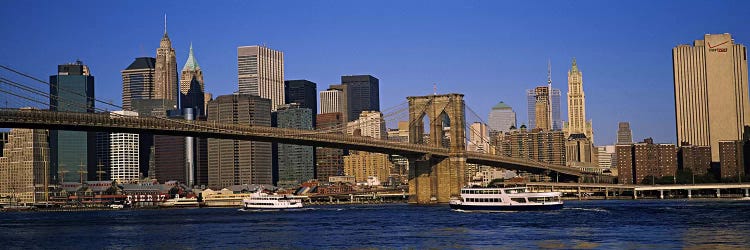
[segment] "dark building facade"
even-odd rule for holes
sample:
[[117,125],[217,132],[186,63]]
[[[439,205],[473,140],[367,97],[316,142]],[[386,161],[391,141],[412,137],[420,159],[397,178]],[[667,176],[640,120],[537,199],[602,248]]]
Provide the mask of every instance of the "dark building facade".
[[122,98],[123,108],[127,110],[132,110],[132,100],[149,99],[154,99],[156,94],[154,85],[155,77],[155,58],[149,57],[139,57],[134,60],[127,68],[121,71],[122,77]]
[[711,167],[711,152],[710,147],[706,146],[687,145],[683,145],[679,147],[678,158],[678,164],[680,168],[687,171],[688,170],[695,175],[703,175],[707,174]]
[[369,75],[355,75],[351,76],[341,76],[341,84],[348,87],[348,98],[350,98],[350,102],[348,106],[348,110],[349,114],[347,118],[351,121],[358,119],[362,111],[380,111],[379,92],[379,79]]
[[110,149],[111,145],[110,134],[112,133],[106,132],[96,132],[95,134],[96,138],[95,139],[96,143],[95,147],[96,161],[97,166],[96,179],[94,179],[98,181],[103,180],[110,180],[111,167],[110,160]]
[[[342,176],[344,173],[344,166],[343,157],[346,153],[343,149],[316,147],[316,152],[315,156],[316,160],[316,178],[321,181],[328,181],[330,176]],[[345,124],[343,113],[327,113],[325,114],[320,114],[316,115],[317,125],[316,129],[320,130],[339,129],[339,131],[344,131],[343,124]]]
[[[314,152],[315,147],[280,143],[278,145],[278,179],[277,186],[285,188],[292,188],[296,187],[300,184],[314,178],[315,159]],[[287,104],[279,107],[277,111],[277,127],[282,128],[289,128],[305,130],[313,130],[313,123],[310,117],[313,110],[294,104]]]
[[[138,117],[167,117],[167,111],[176,105],[176,101],[171,101],[159,99],[134,99],[132,102],[132,110],[138,113]],[[154,142],[154,135],[142,133],[143,134],[139,134],[139,171],[142,175],[150,177],[156,177],[151,175],[154,171],[156,167]]]
[[744,153],[743,151],[744,145],[743,141],[733,141],[719,141],[720,170],[719,173],[721,179],[727,181],[736,181],[745,176],[744,169]]
[[[209,138],[208,143],[208,187],[212,189],[218,189],[234,185],[251,184],[273,184],[272,149],[272,143],[242,140],[218,139]],[[271,127],[271,100],[251,95],[237,94],[220,96],[209,102],[207,120],[211,122]]]
[[[65,175],[65,182],[82,182],[88,180],[95,180],[97,168],[96,159],[96,136],[95,132],[70,131],[50,130],[50,174],[55,180],[62,181],[57,178],[58,174]],[[56,111],[93,113],[95,100],[94,91],[94,77],[90,75],[89,68],[78,61],[74,63],[59,65],[57,74],[50,76],[50,111]]]
[[8,140],[9,132],[0,132],[0,157],[3,157],[3,150],[5,146],[8,142]]
[[650,183],[663,177],[671,176],[675,176],[677,171],[677,151],[674,144],[654,144],[652,138],[647,138],[642,142],[631,145],[617,145],[616,150],[617,166],[619,171],[618,176],[622,184],[631,184]]
[[313,127],[315,127],[315,115],[318,111],[317,96],[317,88],[316,83],[306,80],[288,80],[284,82],[285,100],[285,104],[298,103],[300,108],[306,108],[312,110],[310,119],[311,119],[313,123]]

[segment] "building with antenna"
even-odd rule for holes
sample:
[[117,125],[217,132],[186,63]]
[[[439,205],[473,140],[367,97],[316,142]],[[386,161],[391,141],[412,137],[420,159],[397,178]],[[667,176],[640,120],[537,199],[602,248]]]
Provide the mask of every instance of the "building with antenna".
[[[541,86],[527,90],[528,118],[528,128],[537,128],[545,130],[561,130],[563,124],[560,118],[560,101],[561,91],[558,89],[552,89],[551,95],[550,95],[548,86]],[[550,112],[552,121],[550,128]]]
[[176,61],[175,51],[169,38],[167,33],[166,20],[166,14],[165,16],[165,30],[159,46],[156,51],[155,66],[155,98],[160,99],[178,101],[179,96],[177,64]]

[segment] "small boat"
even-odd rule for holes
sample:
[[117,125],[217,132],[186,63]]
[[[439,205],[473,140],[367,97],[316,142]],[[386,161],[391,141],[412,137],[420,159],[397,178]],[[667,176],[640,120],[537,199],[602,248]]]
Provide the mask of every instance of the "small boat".
[[454,198],[448,203],[452,209],[466,211],[516,211],[539,210],[550,210],[561,209],[563,205],[560,192],[531,193],[524,187],[517,187],[513,188],[462,188],[460,198]]
[[199,207],[199,203],[196,198],[191,198],[181,197],[177,196],[176,198],[169,199],[164,202],[164,203],[160,204],[161,207]]
[[268,210],[278,210],[295,209],[299,209],[303,207],[302,200],[292,196],[274,194],[270,195],[262,192],[262,190],[260,190],[243,199],[243,209]]
[[125,206],[122,204],[111,204],[109,207],[113,209],[123,209]]

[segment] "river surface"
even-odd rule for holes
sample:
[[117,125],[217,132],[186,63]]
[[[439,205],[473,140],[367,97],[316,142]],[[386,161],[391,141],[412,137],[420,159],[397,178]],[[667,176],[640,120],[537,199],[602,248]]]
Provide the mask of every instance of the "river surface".
[[566,201],[564,210],[536,212],[471,213],[451,211],[447,205],[420,206],[403,204],[369,205],[315,206],[302,211],[278,212],[246,212],[231,208],[172,209],[71,212],[22,212],[0,213],[0,249],[117,249],[123,248],[176,249],[200,249],[209,248],[228,249],[291,248],[296,249],[393,248],[514,249],[556,248],[633,249],[750,249],[750,201],[726,200],[666,200]]

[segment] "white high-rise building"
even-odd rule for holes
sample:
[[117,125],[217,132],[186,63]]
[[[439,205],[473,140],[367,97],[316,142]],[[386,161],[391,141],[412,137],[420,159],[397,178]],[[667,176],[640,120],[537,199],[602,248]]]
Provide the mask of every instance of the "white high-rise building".
[[360,115],[358,119],[347,124],[347,134],[354,135],[365,136],[383,140],[386,139],[387,135],[385,124],[382,113],[378,111],[363,111]]
[[[139,134],[123,133],[110,133],[110,152],[111,178],[119,183],[128,183],[138,181],[139,177]],[[133,111],[113,111],[111,117],[115,118],[119,116],[138,116],[138,113]]]
[[283,52],[274,50],[263,46],[256,46],[248,46],[238,47],[238,72],[239,94],[245,94],[257,96],[271,100],[271,105],[272,111],[276,111],[279,106],[285,104],[284,77],[284,56]]
[[469,142],[467,145],[467,150],[473,152],[489,153],[489,134],[487,125],[480,122],[476,122],[470,125],[470,130],[468,131],[469,135]]
[[331,89],[320,92],[320,114],[330,113],[334,113],[339,112],[343,113],[342,104],[341,105],[343,95],[342,91],[337,89]]
[[510,131],[511,126],[516,127],[517,121],[516,114],[510,106],[501,101],[496,105],[492,109],[489,114],[488,120],[489,124],[488,123],[490,131],[495,131],[506,132]]

